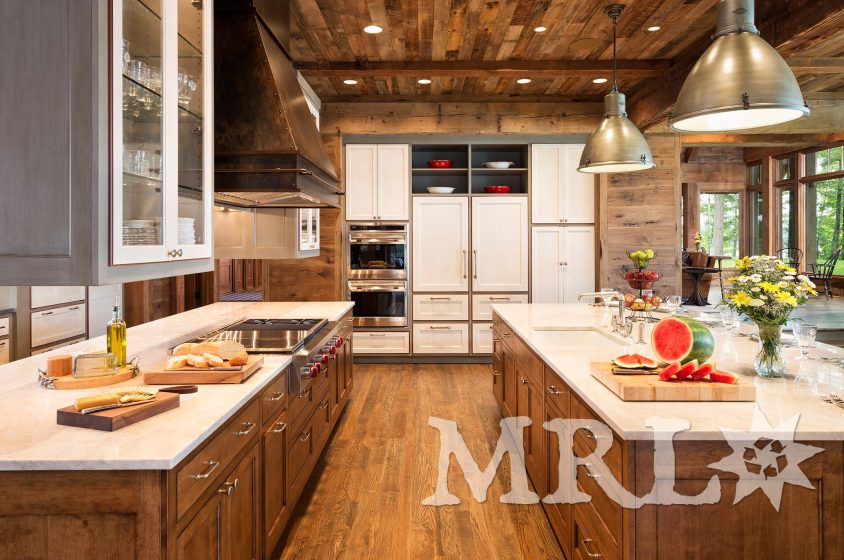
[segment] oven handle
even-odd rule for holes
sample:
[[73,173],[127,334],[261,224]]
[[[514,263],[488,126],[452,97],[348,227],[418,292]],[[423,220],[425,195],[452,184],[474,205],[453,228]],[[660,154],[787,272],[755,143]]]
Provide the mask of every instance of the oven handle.
[[377,244],[400,245],[406,245],[406,236],[384,236],[384,237],[368,235],[349,235],[349,242],[352,244]]
[[403,286],[385,286],[381,285],[360,287],[356,286],[350,285],[348,290],[352,292],[406,292],[406,288]]

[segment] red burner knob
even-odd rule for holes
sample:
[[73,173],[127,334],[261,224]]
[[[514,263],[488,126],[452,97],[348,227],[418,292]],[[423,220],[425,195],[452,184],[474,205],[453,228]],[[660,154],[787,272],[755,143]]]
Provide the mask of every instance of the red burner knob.
[[310,372],[311,378],[316,378],[319,374],[321,370],[321,365],[319,364],[315,364],[311,367]]

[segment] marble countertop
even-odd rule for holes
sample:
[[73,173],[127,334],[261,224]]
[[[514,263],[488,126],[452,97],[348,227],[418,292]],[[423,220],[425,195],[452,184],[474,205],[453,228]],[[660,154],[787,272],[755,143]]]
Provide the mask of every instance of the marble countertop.
[[[44,389],[37,385],[37,369],[45,367],[46,357],[51,355],[102,350],[106,344],[103,336],[47,353],[0,366],[0,426],[0,471],[25,470],[156,470],[173,468],[256,394],[280,371],[292,362],[289,355],[266,355],[263,367],[240,385],[201,385],[197,394],[181,395],[180,407],[111,433],[56,424],[56,410],[72,404],[77,397],[102,392],[103,388],[74,391]],[[169,347],[245,317],[300,318],[323,318],[336,321],[352,308],[352,302],[263,302],[259,303],[218,303],[127,329],[127,355],[140,357],[141,366],[163,363]],[[135,378],[122,385],[140,385],[142,378]]]
[[[817,381],[815,389],[798,384],[791,379],[766,380],[755,377],[753,361],[759,344],[749,338],[726,334],[720,326],[711,326],[716,344],[713,359],[719,368],[739,373],[743,382],[756,383],[758,402],[624,402],[590,374],[590,362],[607,361],[630,348],[634,352],[654,357],[649,344],[639,345],[614,337],[621,346],[614,348],[583,346],[579,348],[562,347],[554,338],[554,328],[595,329],[610,334],[609,321],[616,308],[605,309],[587,304],[544,304],[496,305],[492,308],[529,347],[533,350],[623,439],[654,439],[654,430],[645,426],[649,417],[665,417],[686,419],[691,425],[689,429],[676,435],[676,439],[708,440],[723,439],[719,427],[745,431],[750,430],[755,408],[759,407],[774,428],[799,414],[795,437],[805,440],[844,440],[844,409],[822,402],[816,393],[835,392],[844,395],[844,370],[831,362],[794,360],[799,351],[796,347],[784,349],[788,374],[795,375],[802,372]],[[844,357],[843,349],[819,343],[813,352],[817,355]],[[742,324],[741,332],[750,333],[754,325]],[[649,342],[652,325],[648,325],[645,340]],[[701,315],[714,320],[718,315]]]

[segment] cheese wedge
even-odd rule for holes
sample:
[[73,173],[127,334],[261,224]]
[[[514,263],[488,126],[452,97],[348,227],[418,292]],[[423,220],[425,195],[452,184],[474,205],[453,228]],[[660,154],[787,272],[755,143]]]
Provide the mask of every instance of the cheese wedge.
[[80,411],[85,409],[108,405],[118,404],[120,401],[120,396],[115,393],[105,393],[90,396],[77,398],[74,404],[76,410]]

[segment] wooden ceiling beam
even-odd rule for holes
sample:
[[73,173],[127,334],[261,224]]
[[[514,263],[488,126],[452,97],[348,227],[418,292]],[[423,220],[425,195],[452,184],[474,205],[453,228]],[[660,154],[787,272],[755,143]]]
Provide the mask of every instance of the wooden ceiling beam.
[[681,136],[681,141],[684,148],[729,144],[748,146],[803,146],[820,145],[844,141],[844,133],[836,133],[798,134],[700,134],[685,134]]
[[795,71],[799,71],[809,73],[823,73],[827,74],[834,73],[844,73],[844,57],[789,57],[785,59],[789,66]]
[[[478,77],[548,77],[552,78],[569,77],[610,77],[613,63],[609,60],[512,60],[510,61],[355,61],[333,62],[298,62],[293,65],[306,76],[355,78],[360,77],[453,77],[457,78]],[[670,68],[670,61],[661,59],[618,60],[618,74],[622,77],[635,78],[661,76]]]
[[322,103],[457,103],[510,103],[514,102],[525,103],[602,103],[604,95],[574,94],[505,95],[448,94],[435,95],[421,93],[408,95],[394,94],[350,94],[328,95],[319,97]]

